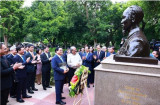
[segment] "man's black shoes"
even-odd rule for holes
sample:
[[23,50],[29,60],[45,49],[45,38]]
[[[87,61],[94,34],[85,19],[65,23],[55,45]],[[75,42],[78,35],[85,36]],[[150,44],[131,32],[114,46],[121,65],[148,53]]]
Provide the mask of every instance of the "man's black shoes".
[[49,88],[53,88],[50,86],[46,87]]
[[14,96],[9,96],[12,98],[16,98],[16,95],[12,95]]
[[33,96],[25,95],[27,96],[23,96],[23,98],[31,98]]
[[61,99],[67,99],[65,97],[61,97]]
[[87,85],[88,88],[90,88],[90,85]]
[[17,99],[17,102],[24,103],[22,102],[26,102],[22,99]]
[[39,90],[35,88],[31,89],[34,91],[38,91]]
[[67,102],[59,101],[61,102],[56,102],[56,104],[65,105],[66,103]]
[[33,94],[35,93],[31,90],[28,90],[28,93]]
[[46,87],[43,87],[43,90],[46,90]]

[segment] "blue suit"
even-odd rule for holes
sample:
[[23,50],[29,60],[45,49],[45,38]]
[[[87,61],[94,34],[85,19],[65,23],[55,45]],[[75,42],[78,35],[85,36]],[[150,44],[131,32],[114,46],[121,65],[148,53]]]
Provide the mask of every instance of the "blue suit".
[[56,92],[56,102],[60,102],[61,100],[61,96],[62,98],[61,94],[63,86],[63,82],[65,78],[64,70],[60,68],[59,64],[64,63],[65,59],[63,58],[62,57],[63,61],[60,59],[58,55],[55,55],[52,60],[51,63],[52,67],[54,71],[55,86]]
[[63,55],[63,57],[66,63],[67,61],[67,51],[65,51]]
[[[34,64],[30,63],[31,64],[27,65],[27,73],[31,73],[35,72],[35,68]],[[30,61],[34,60],[33,59],[32,55],[31,55],[28,51],[25,55],[26,58],[30,57]],[[34,54],[35,56],[35,53]]]
[[25,51],[24,54],[25,55],[29,52],[27,51]]
[[25,66],[25,68],[23,69],[17,69],[16,72],[16,76],[18,80],[17,87],[16,91],[17,89],[17,100],[20,99],[21,99],[21,94],[24,96],[28,95],[26,93],[26,79],[27,75],[26,68],[27,64],[30,64],[26,62],[26,60],[25,56],[22,56],[22,59],[18,54],[14,56],[14,62],[17,63],[15,62],[19,63],[23,63],[21,64]]
[[[87,53],[85,53],[82,55],[86,57],[86,60],[83,60],[83,65],[90,68],[89,69],[92,73],[93,71],[93,64],[92,66],[93,58],[93,54],[92,53],[88,53],[88,56]],[[93,78],[93,75],[92,77],[90,73],[88,76],[87,83],[88,86],[90,82],[91,84],[91,82]]]
[[93,55],[96,55],[97,59],[94,59],[94,67],[95,67],[97,66],[101,63],[96,61],[98,60],[102,61],[105,56],[105,52],[101,51],[100,52],[99,56],[98,57],[98,52],[96,50]]
[[84,53],[80,52],[79,53],[80,57],[82,58],[82,57]]
[[[86,60],[83,60],[83,65],[90,68],[89,69],[89,70],[92,69],[93,54],[92,53],[88,53],[88,56],[87,53],[84,53],[83,56],[85,56],[86,58]],[[86,56],[87,56],[88,57],[86,57]]]
[[[112,53],[108,52],[107,53],[106,57],[109,57],[111,54]],[[112,54],[117,54],[114,52],[113,52]]]
[[14,64],[14,59],[13,61],[14,56],[11,54],[10,53],[7,57],[7,59],[10,64],[10,65]]
[[27,73],[26,68],[27,70],[27,65],[31,64],[31,62],[27,63],[26,60],[26,58],[23,54],[22,58],[23,56],[23,60],[18,54],[14,56],[14,62],[17,63],[15,62],[19,63],[23,63],[21,64],[25,66],[25,68],[23,69],[19,69],[21,70],[17,69],[16,72],[16,77],[21,78],[26,78],[27,77]]
[[104,54],[104,57],[107,57],[107,53],[109,52],[104,52],[105,56]]

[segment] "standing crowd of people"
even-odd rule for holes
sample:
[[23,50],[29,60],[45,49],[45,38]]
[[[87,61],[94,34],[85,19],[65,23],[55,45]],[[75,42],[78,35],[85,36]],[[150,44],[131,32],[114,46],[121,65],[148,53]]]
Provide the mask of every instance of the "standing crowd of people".
[[[94,68],[98,66],[101,62],[103,59],[107,59],[110,55],[117,54],[115,53],[115,49],[113,46],[108,48],[105,46],[102,47],[98,44],[95,50],[92,46],[84,46],[86,47],[80,49],[80,51],[77,51],[77,47],[73,46],[68,49],[63,54],[63,48],[58,46],[55,50],[55,54],[53,58],[51,55],[49,51],[49,47],[44,47],[43,51],[40,49],[35,49],[33,44],[29,44],[25,47],[21,45],[11,47],[9,52],[8,53],[7,47],[3,44],[1,42],[0,47],[0,60],[1,64],[0,68],[1,72],[1,104],[4,105],[8,102],[8,96],[13,97],[11,98],[16,98],[17,102],[23,103],[24,102],[23,98],[32,98],[32,96],[27,94],[34,94],[35,91],[38,91],[35,86],[35,81],[36,81],[38,85],[42,85],[44,91],[46,91],[48,87],[49,88],[53,88],[50,86],[51,66],[54,72],[55,87],[56,97],[56,104],[60,104],[63,105],[67,103],[61,100],[65,99],[65,97],[62,97],[63,90],[63,86],[67,77],[67,82],[69,87],[70,86],[70,82],[77,68],[78,68],[82,65],[88,67],[91,72],[88,77],[87,82],[87,87],[90,88],[90,86],[94,86]],[[151,55],[159,60],[160,60],[159,51],[153,51]]]
[[115,54],[114,47],[109,47],[107,52],[107,49],[104,45],[102,49],[100,45],[97,45],[96,51],[93,50],[95,49],[91,46],[86,46],[79,51],[76,50],[78,49],[74,46],[72,46],[63,53],[63,49],[60,47],[56,48],[55,51],[56,54],[55,55],[52,59],[51,64],[54,71],[55,88],[56,92],[56,104],[60,104],[63,105],[67,103],[61,100],[66,98],[64,97],[62,97],[63,90],[63,86],[67,77],[68,82],[68,86],[70,86],[70,82],[72,78],[74,75],[74,73],[78,67],[79,68],[82,64],[83,65],[87,67],[88,67],[91,72],[88,77],[87,82],[87,87],[90,88],[91,83],[94,88],[94,68],[99,65],[102,60],[107,58],[108,57],[113,54]]
[[16,101],[22,103],[24,102],[23,98],[31,98],[32,96],[27,94],[34,94],[35,91],[38,91],[35,86],[35,79],[38,85],[42,84],[44,90],[46,90],[46,88],[52,88],[50,85],[50,79],[51,65],[50,63],[52,58],[49,52],[49,48],[48,47],[44,47],[44,49],[43,54],[41,49],[36,49],[36,52],[34,52],[34,45],[30,44],[29,44],[26,46],[25,47],[21,45],[15,46],[15,45],[10,48],[10,51],[8,51],[8,49],[5,45],[1,43],[0,46],[0,60],[1,64],[0,68],[1,72],[1,104],[4,105],[8,102],[8,96],[10,96],[12,98],[16,98]]

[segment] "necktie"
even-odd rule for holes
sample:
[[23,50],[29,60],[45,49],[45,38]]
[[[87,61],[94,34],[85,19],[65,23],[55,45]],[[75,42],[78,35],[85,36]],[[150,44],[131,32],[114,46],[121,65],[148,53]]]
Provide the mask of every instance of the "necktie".
[[24,63],[25,61],[24,56],[22,56],[22,59]]
[[98,59],[99,57],[99,51],[98,53]]
[[87,52],[86,55],[86,59],[88,55],[88,54]]

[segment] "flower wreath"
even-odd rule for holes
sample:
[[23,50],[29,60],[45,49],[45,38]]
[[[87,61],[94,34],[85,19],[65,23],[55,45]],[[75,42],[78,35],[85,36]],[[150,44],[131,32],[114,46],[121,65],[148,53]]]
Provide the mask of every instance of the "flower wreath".
[[81,77],[84,71],[87,70],[89,74],[90,72],[91,71],[87,69],[89,68],[83,65],[78,68],[76,70],[73,77],[72,78],[70,82],[71,86],[69,88],[69,94],[72,98],[73,97],[76,95],[78,95],[78,94],[83,92],[83,86],[82,88],[80,84],[82,83],[80,83]]

